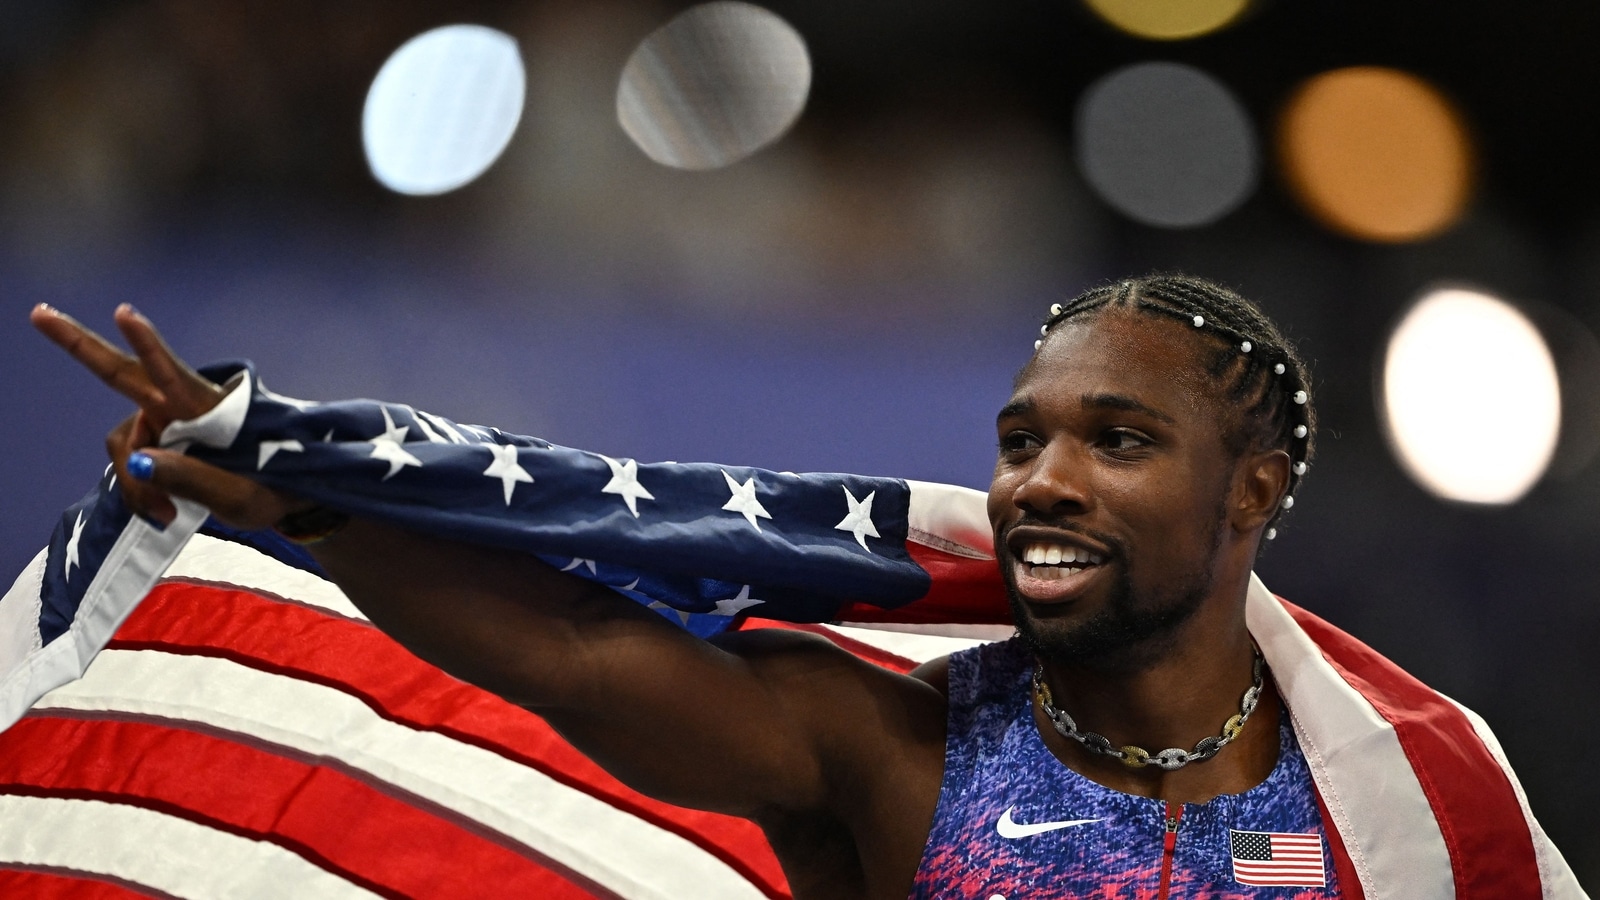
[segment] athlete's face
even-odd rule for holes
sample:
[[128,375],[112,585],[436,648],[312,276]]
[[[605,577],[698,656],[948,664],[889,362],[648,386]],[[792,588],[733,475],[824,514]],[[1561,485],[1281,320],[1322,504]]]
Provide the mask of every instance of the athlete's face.
[[1133,663],[1156,651],[1210,594],[1218,564],[1228,490],[1236,462],[1223,446],[1217,384],[1201,362],[1202,343],[1179,323],[1115,308],[1056,325],[1017,382],[1013,395],[998,417],[999,454],[987,505],[1018,629],[1044,659]]

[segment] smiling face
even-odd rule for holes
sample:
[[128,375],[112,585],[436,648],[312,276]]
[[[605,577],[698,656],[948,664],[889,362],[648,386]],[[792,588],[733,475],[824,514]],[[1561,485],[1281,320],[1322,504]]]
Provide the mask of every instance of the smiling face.
[[998,418],[1000,449],[988,503],[998,556],[1019,630],[1044,660],[1130,665],[1157,653],[1213,594],[1224,559],[1230,492],[1240,460],[1225,447],[1222,431],[1232,412],[1222,407],[1215,379],[1205,371],[1203,341],[1177,323],[1130,310],[1109,308],[1058,324],[1018,379],[1013,396]]

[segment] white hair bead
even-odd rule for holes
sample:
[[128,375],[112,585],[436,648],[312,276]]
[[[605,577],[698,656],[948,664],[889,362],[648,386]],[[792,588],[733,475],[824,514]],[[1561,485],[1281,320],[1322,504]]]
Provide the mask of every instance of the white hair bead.
[[1205,323],[1204,317],[1200,315],[1195,315],[1193,318],[1193,325],[1198,328],[1203,326]]
[[1249,341],[1244,341],[1241,345],[1241,351],[1244,353],[1249,353],[1253,348],[1253,344]]
[[1037,352],[1042,346],[1042,339],[1034,341],[1034,348]]
[[1296,392],[1293,396],[1293,402],[1299,405],[1304,405],[1308,399],[1307,393],[1303,390]]
[[1305,425],[1298,425],[1293,429],[1294,437],[1304,439],[1307,435],[1308,431]]
[[1275,374],[1281,375],[1285,373],[1286,369],[1282,363],[1274,365],[1274,370]]
[[1284,509],[1291,509],[1294,505],[1294,497],[1291,495],[1287,495],[1282,499],[1281,504]]
[[1296,475],[1303,475],[1308,471],[1308,467],[1307,463],[1300,461],[1293,464],[1293,470]]
[[1265,539],[1270,541],[1275,539],[1277,535],[1277,531],[1276,528],[1268,528],[1265,533]]
[[1059,303],[1053,303],[1050,308],[1050,314],[1053,316],[1059,316],[1063,310],[1063,306]]
[[1041,336],[1044,336],[1048,334],[1048,325],[1041,325],[1040,332]]

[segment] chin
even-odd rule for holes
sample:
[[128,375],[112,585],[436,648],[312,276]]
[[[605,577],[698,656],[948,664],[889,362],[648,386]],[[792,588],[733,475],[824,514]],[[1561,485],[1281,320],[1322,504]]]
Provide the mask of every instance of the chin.
[[1121,670],[1145,668],[1162,657],[1175,641],[1183,626],[1193,617],[1210,593],[1210,579],[1198,578],[1153,596],[1137,597],[1124,570],[1104,604],[1085,617],[1065,616],[1038,617],[1007,576],[1008,597],[1018,633],[1041,661],[1102,669]]

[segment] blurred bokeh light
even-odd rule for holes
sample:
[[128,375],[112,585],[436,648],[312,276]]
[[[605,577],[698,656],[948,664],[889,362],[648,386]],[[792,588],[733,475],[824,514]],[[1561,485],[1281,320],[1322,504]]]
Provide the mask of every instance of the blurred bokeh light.
[[1111,25],[1134,36],[1154,40],[1183,40],[1208,34],[1232,23],[1250,6],[1250,0],[1084,0],[1087,6]]
[[405,43],[384,63],[367,94],[362,123],[364,147],[373,175],[388,188],[403,194],[434,195],[467,185],[490,167],[506,148],[522,115],[526,78],[515,40],[500,31],[477,25],[452,25],[429,31]]
[[1316,217],[1331,228],[1359,239],[1386,242],[1412,241],[1439,233],[1457,220],[1471,196],[1474,152],[1461,116],[1442,93],[1416,76],[1388,68],[1354,67],[1323,73],[1297,89],[1282,117],[1279,141],[1283,168],[1293,192]]
[[1080,101],[1075,121],[1078,161],[1088,182],[1109,205],[1138,222],[1161,227],[1186,228],[1212,223],[1243,203],[1257,185],[1258,161],[1255,132],[1247,113],[1225,86],[1197,68],[1172,62],[1150,62],[1123,67],[1091,84]]
[[1407,472],[1425,489],[1445,499],[1482,504],[1508,504],[1520,499],[1543,475],[1555,451],[1560,429],[1560,387],[1554,360],[1539,331],[1525,315],[1503,300],[1475,291],[1447,287],[1425,295],[1408,311],[1389,340],[1383,368],[1382,413],[1392,448]]
[[646,155],[662,165],[691,170],[715,169],[737,162],[776,140],[792,125],[804,108],[811,84],[811,63],[802,37],[782,19],[761,7],[731,0],[693,6],[645,38],[627,61],[617,90],[616,107],[620,125]]

